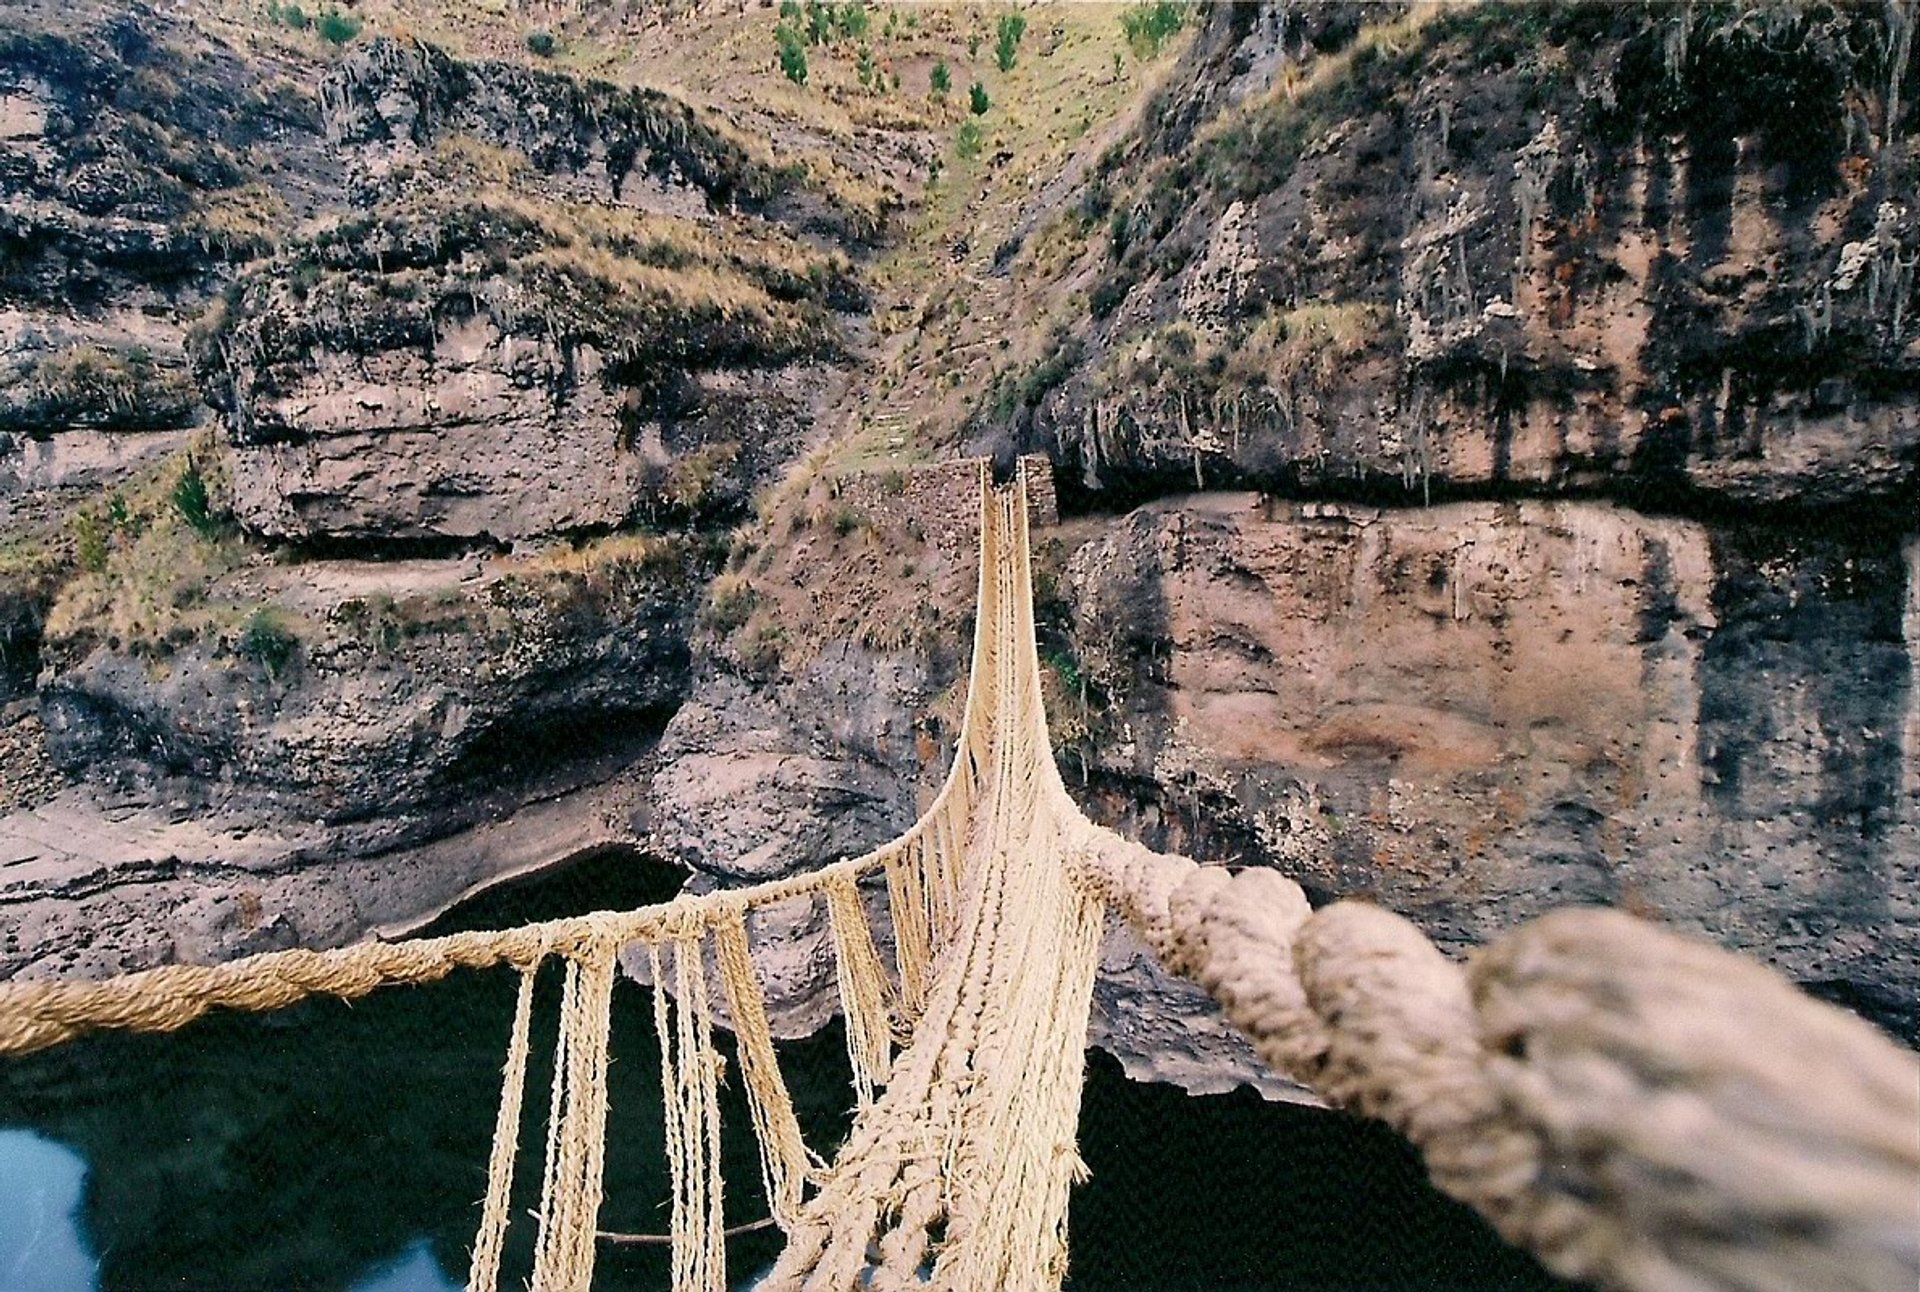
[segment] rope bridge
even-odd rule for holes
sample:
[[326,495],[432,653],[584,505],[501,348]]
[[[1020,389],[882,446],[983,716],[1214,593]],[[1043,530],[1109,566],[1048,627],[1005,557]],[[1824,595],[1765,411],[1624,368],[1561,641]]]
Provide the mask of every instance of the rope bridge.
[[[352,999],[387,984],[431,982],[457,969],[514,965],[520,977],[469,1292],[497,1289],[524,1106],[535,976],[549,959],[564,966],[531,1279],[534,1292],[584,1292],[592,1281],[603,1173],[610,1000],[620,950],[642,945],[652,974],[672,1196],[671,1260],[675,1292],[725,1288],[715,989],[731,1026],[772,1216],[789,1241],[763,1288],[815,1292],[929,1287],[964,1292],[1059,1288],[1065,1276],[1067,1197],[1082,1171],[1075,1140],[1091,992],[1106,913],[1123,915],[1169,968],[1204,986],[1268,1062],[1339,1106],[1389,1122],[1421,1150],[1432,1180],[1560,1274],[1634,1292],[1909,1292],[1920,1283],[1920,1061],[1853,1016],[1811,1000],[1759,965],[1611,911],[1561,910],[1516,930],[1459,966],[1402,918],[1355,901],[1311,911],[1299,887],[1270,869],[1226,870],[1152,852],[1088,822],[1066,793],[1051,755],[1033,629],[1024,480],[993,490],[983,468],[977,625],[965,715],[951,774],[919,822],[885,847],[812,873],[636,910],[416,941],[268,954],[213,967],[170,966],[104,981],[0,987],[0,1055],[30,1052],[100,1028],[170,1031],[213,1009],[270,1010],[316,994]],[[750,949],[749,916],[758,908],[799,899],[825,901],[858,1109],[850,1136],[830,1166],[808,1152],[781,1074]],[[868,892],[892,929],[890,958],[876,942]]]

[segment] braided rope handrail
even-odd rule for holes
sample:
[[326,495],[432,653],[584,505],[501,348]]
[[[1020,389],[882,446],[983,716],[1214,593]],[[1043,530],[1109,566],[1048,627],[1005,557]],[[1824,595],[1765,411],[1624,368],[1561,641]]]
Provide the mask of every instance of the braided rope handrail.
[[1760,964],[1611,909],[1560,909],[1509,932],[1461,967],[1407,920],[1368,903],[1343,901],[1313,912],[1297,885],[1266,868],[1231,872],[1158,854],[1101,830],[1080,871],[1083,883],[1126,918],[1166,967],[1207,989],[1266,1062],[1338,1106],[1391,1124],[1421,1151],[1432,1181],[1560,1275],[1633,1292],[1910,1292],[1920,1284],[1920,1059],[1850,1014],[1812,999]]

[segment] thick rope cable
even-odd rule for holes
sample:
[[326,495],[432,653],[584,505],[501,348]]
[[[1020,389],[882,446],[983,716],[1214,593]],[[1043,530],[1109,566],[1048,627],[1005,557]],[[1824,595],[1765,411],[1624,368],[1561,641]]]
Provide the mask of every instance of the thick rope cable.
[[665,1147],[670,1182],[670,1259],[674,1289],[681,1292],[696,1260],[690,1235],[691,1199],[691,1168],[688,1161],[686,1118],[679,1064],[675,1058],[678,1036],[660,948],[649,943],[647,950],[651,974],[653,1010],[660,1065]]
[[1920,1283],[1920,1060],[1850,1014],[1809,998],[1768,970],[1724,950],[1609,910],[1570,910],[1547,915],[1499,939],[1463,971],[1405,919],[1359,901],[1311,911],[1295,885],[1270,870],[1227,872],[1160,855],[1095,829],[1081,879],[1125,915],[1164,963],[1208,989],[1265,1060],[1339,1106],[1387,1121],[1419,1148],[1436,1187],[1482,1212],[1503,1235],[1564,1276],[1631,1292],[1909,1292]]
[[551,1165],[541,1209],[543,1224],[537,1239],[531,1285],[533,1292],[588,1292],[595,1258],[595,1237],[603,1187],[609,1023],[617,946],[610,943],[593,948],[571,964],[563,999],[561,1025],[564,1053],[556,1055],[556,1090],[563,1084],[558,1131],[550,1134]]
[[674,1229],[683,1236],[685,1266],[674,1269],[675,1288],[712,1292],[724,1292],[726,1282],[719,1108],[717,1090],[721,1062],[713,1043],[703,944],[696,938],[677,942],[674,947],[677,1034],[676,1045],[677,1087],[670,1097],[680,1100],[686,1183],[687,1214],[674,1220]]
[[472,1254],[467,1292],[496,1292],[508,1219],[522,1108],[525,1075],[529,1055],[532,1003],[538,964],[522,968],[508,1047],[503,1069],[503,1083],[489,1159],[487,1191],[483,1202],[482,1217]]
[[894,933],[896,966],[900,982],[899,1005],[903,1022],[911,1026],[924,1009],[931,952],[924,843],[918,840],[910,850],[887,864],[885,871]]

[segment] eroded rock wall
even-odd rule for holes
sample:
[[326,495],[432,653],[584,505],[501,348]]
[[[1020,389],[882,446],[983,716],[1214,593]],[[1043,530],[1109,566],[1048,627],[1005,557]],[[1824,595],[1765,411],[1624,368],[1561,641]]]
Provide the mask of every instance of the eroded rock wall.
[[[1402,501],[1466,494],[1579,492],[1660,505],[1889,503],[1912,495],[1920,447],[1920,215],[1910,66],[1894,66],[1902,9],[1579,5],[1365,6],[1271,3],[1217,9],[1136,136],[1113,150],[1079,199],[1100,262],[1085,321],[1070,326],[1039,390],[1029,380],[1012,429],[1060,455],[1065,477],[1093,498],[1238,483]],[[1005,400],[982,409],[983,424],[1007,413]]]
[[1911,1034],[1920,975],[1920,844],[1907,725],[1912,706],[1910,539],[1894,533],[1804,534],[1649,517],[1594,503],[1468,503],[1404,512],[1220,493],[1138,511],[1072,557],[1074,639],[1095,709],[1081,750],[1089,802],[1143,837],[1210,858],[1279,866],[1322,896],[1372,894],[1461,950],[1557,905],[1616,904],[1715,935]]

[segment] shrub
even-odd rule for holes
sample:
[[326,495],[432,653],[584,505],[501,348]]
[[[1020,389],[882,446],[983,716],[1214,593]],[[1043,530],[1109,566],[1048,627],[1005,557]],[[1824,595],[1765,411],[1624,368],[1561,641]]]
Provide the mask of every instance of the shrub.
[[808,79],[808,62],[803,41],[798,31],[783,21],[775,29],[779,60],[782,72],[793,84],[805,86]]
[[1024,33],[1026,20],[1024,16],[1017,14],[1005,14],[998,19],[995,61],[1002,72],[1011,72],[1016,62],[1018,45]]
[[1137,3],[1122,13],[1120,20],[1126,40],[1138,57],[1156,56],[1167,40],[1180,30],[1186,19],[1186,6],[1176,0],[1153,0],[1153,3]]
[[951,91],[951,74],[949,66],[944,59],[935,64],[931,74],[931,91],[936,96],[943,97]]
[[1089,296],[1089,310],[1094,319],[1103,319],[1112,313],[1123,302],[1134,286],[1133,278],[1128,273],[1116,273],[1104,279]]
[[825,44],[832,38],[836,25],[834,5],[821,3],[817,0],[809,0],[804,8],[807,22],[806,39],[808,44],[817,45]]
[[802,8],[798,0],[781,0],[779,7],[779,16],[782,21],[797,22],[802,18]]
[[175,509],[191,528],[204,537],[215,537],[221,529],[220,522],[214,514],[207,482],[193,457],[189,455],[184,466],[171,491],[170,498]]
[[845,538],[867,523],[866,517],[857,509],[847,504],[838,504],[831,509],[828,516],[828,524],[836,537]]
[[100,573],[106,571],[109,555],[108,527],[97,514],[90,510],[82,510],[74,513],[69,519],[69,529],[74,541],[76,559],[82,570],[92,573]]
[[242,630],[238,645],[241,654],[260,663],[272,679],[277,680],[291,662],[300,642],[272,607],[260,606],[250,615]]
[[981,82],[975,81],[970,89],[970,109],[973,115],[979,116],[985,114],[990,109],[990,102],[987,90]]
[[769,677],[779,669],[783,656],[783,648],[787,635],[784,629],[777,625],[764,624],[738,644],[737,651],[740,662],[749,673],[762,678]]
[[361,32],[362,25],[359,21],[342,13],[336,9],[330,9],[314,23],[315,29],[322,39],[335,46],[342,46],[351,41]]
[[971,160],[981,153],[983,146],[983,132],[977,122],[969,120],[963,123],[959,129],[956,140],[956,153],[963,160]]
[[312,24],[310,19],[299,4],[280,5],[276,2],[269,2],[267,13],[270,20],[294,30],[305,30]]
[[528,33],[525,41],[530,52],[540,57],[550,57],[556,52],[557,44],[556,38],[550,31],[541,30]]
[[715,581],[710,598],[702,616],[705,625],[717,633],[725,635],[735,632],[745,624],[759,603],[759,596],[750,583],[743,579],[723,578]]
[[839,6],[837,13],[837,25],[842,39],[862,40],[867,36],[870,26],[870,17],[863,0],[851,0]]
[[864,44],[859,48],[857,62],[857,74],[862,87],[871,91],[875,88],[880,76],[871,47]]
[[1044,653],[1042,658],[1058,675],[1063,686],[1068,692],[1084,696],[1085,680],[1077,660],[1065,649],[1055,648]]

